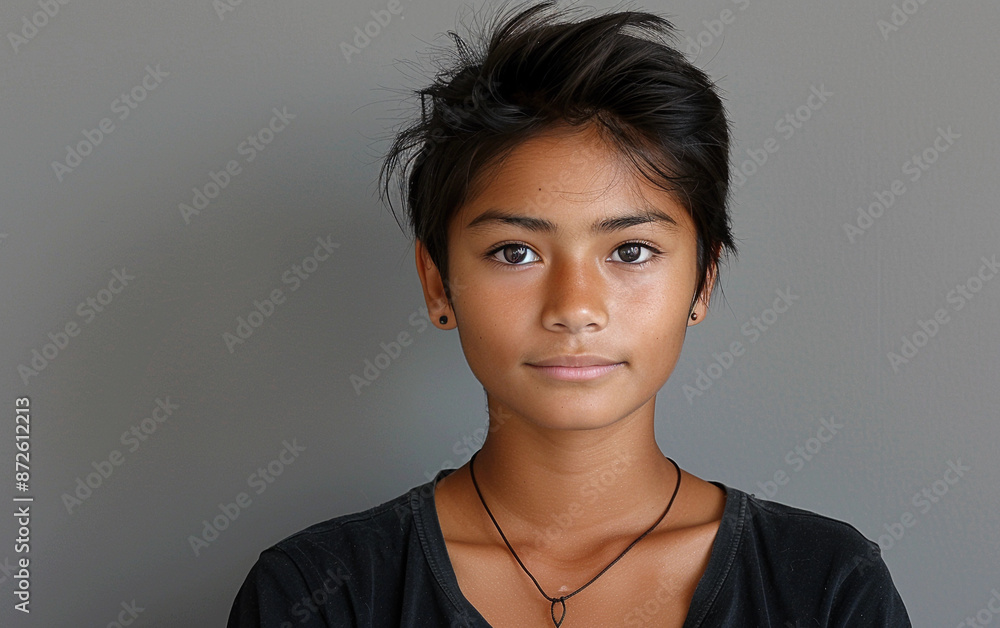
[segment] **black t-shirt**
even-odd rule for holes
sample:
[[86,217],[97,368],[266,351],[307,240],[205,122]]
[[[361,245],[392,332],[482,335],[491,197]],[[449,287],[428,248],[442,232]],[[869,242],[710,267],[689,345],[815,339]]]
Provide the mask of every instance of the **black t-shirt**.
[[[333,518],[292,535],[263,552],[245,580],[232,606],[227,628],[406,627],[489,628],[489,624],[461,592],[447,552],[432,496],[436,483],[455,469],[445,469],[429,482],[369,510]],[[699,581],[683,628],[707,627],[786,628],[827,627],[911,627],[910,620],[877,546],[850,525],[824,516],[760,499],[739,490],[715,483],[726,492],[726,505],[705,573]],[[650,625],[657,600],[650,601],[648,610],[638,609],[622,620],[626,626]]]

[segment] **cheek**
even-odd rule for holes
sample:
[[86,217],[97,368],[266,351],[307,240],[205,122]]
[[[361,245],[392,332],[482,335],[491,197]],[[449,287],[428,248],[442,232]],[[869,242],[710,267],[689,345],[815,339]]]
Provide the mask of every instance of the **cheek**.
[[635,349],[644,355],[645,359],[672,369],[680,354],[687,329],[688,315],[688,308],[690,301],[686,286],[661,283],[647,291],[634,293],[625,307],[617,313],[622,327],[631,330],[626,332],[633,338]]
[[488,374],[491,368],[508,358],[507,352],[513,351],[518,345],[516,339],[524,336],[524,330],[520,327],[526,324],[525,306],[504,292],[496,290],[485,290],[470,286],[455,303],[460,341],[471,370],[478,376]]
[[658,276],[651,276],[645,281],[634,281],[624,282],[614,296],[614,300],[618,305],[620,315],[632,320],[640,318],[647,324],[664,328],[669,325],[672,329],[678,321],[686,322],[686,318],[694,290],[693,282],[690,286],[687,278],[673,272],[668,272]]

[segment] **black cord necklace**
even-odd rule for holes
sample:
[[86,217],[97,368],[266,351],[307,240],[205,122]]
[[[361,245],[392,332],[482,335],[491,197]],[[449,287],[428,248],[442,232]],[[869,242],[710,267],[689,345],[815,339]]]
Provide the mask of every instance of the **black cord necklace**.
[[[671,459],[667,458],[674,466],[677,472],[677,480],[675,488],[666,508],[654,524],[635,540],[616,558],[589,581],[572,593],[556,598],[550,597],[544,592],[535,578],[527,569],[508,541],[492,513],[486,504],[475,478],[474,469],[474,462],[478,451],[472,455],[469,466],[472,481],[482,503],[500,535],[517,562],[534,583],[539,592],[551,603],[550,611],[555,627],[558,628],[564,620],[566,613],[566,607],[565,600],[577,594],[595,581],[620,559],[643,538],[651,532],[665,517],[673,504],[680,487],[681,477],[681,472],[676,462]],[[557,619],[555,615],[556,604],[561,605],[561,616]]]

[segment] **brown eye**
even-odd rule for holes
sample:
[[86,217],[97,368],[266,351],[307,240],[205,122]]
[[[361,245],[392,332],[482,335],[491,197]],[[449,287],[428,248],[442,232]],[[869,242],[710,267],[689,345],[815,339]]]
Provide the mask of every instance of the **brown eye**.
[[488,253],[488,257],[498,262],[510,266],[523,265],[538,260],[534,259],[525,259],[532,255],[538,256],[528,246],[522,243],[511,243],[496,247]]
[[[662,252],[643,242],[628,242],[616,248],[612,257],[612,261],[619,261],[626,264],[639,267],[643,266],[657,256]],[[613,258],[618,257],[618,259]]]
[[522,262],[527,255],[527,248],[523,245],[507,245],[502,250],[506,261],[512,264],[518,264]]
[[622,246],[617,249],[620,259],[624,262],[630,263],[634,262],[640,258],[643,246],[631,243]]

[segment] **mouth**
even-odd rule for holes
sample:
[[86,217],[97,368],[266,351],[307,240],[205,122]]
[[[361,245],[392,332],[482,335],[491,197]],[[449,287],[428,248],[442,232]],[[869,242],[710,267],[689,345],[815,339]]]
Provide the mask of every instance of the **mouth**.
[[603,366],[613,365],[622,363],[621,361],[597,355],[588,354],[574,355],[567,354],[565,355],[560,355],[529,363],[531,366],[544,367],[580,367]]
[[527,364],[537,372],[552,378],[565,381],[582,381],[596,379],[616,370],[625,365],[623,362],[597,355],[561,355]]

